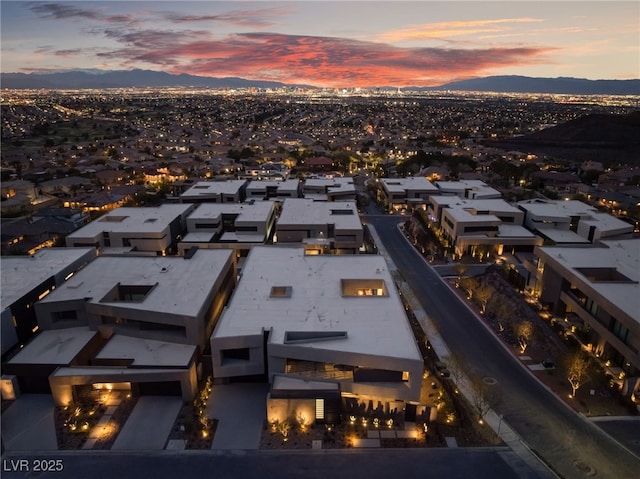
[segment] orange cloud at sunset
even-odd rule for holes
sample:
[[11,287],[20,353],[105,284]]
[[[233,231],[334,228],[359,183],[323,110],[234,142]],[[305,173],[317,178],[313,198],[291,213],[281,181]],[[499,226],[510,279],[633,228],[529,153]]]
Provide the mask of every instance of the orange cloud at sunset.
[[98,54],[106,59],[119,61],[125,65],[138,65],[142,62],[158,66],[167,71],[207,76],[233,76],[290,83],[306,83],[321,86],[432,86],[456,79],[478,76],[503,67],[539,63],[550,49],[528,47],[464,49],[422,48],[403,48],[385,44],[330,37],[291,35],[272,33],[248,33],[231,35],[222,39],[212,39],[202,31],[183,32],[180,36],[169,35],[165,32],[148,31],[122,34],[112,30],[109,35],[125,44],[125,48]]

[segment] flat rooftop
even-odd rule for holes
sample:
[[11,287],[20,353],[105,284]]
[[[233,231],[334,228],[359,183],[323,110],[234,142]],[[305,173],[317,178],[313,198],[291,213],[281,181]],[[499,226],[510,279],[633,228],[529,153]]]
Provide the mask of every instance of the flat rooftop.
[[261,191],[265,190],[269,187],[275,187],[279,191],[297,191],[300,183],[298,179],[289,179],[285,180],[251,180],[247,187],[247,191]]
[[347,196],[355,196],[356,192],[355,186],[353,182],[353,178],[347,177],[348,178],[339,177],[330,179],[326,178],[311,178],[306,180],[303,189],[304,198],[312,199],[318,201],[327,201],[330,194],[331,195],[344,194]]
[[109,340],[96,357],[96,359],[117,360],[132,360],[131,366],[138,367],[151,366],[158,367],[188,367],[196,350],[196,346],[146,339],[131,337],[119,334],[115,334]]
[[201,203],[188,217],[189,220],[204,220],[219,219],[223,214],[228,215],[238,215],[235,222],[266,222],[274,208],[274,201],[257,201],[252,203]]
[[501,193],[497,190],[491,187],[481,180],[461,180],[459,181],[436,181],[437,188],[442,192],[457,193],[463,193],[467,190],[477,192],[480,196],[484,195],[501,196]]
[[601,231],[614,231],[622,233],[632,233],[634,226],[608,213],[602,212],[596,212],[591,214],[589,218],[585,218],[580,220],[581,225],[583,223],[594,226]]
[[537,228],[538,233],[543,236],[558,244],[589,244],[590,242],[588,239],[581,236],[575,232],[570,230],[559,229],[553,228]]
[[287,198],[284,202],[280,217],[278,221],[278,225],[310,225],[333,224],[339,229],[344,229],[353,230],[362,229],[362,225],[355,202],[351,201],[329,202],[317,202],[310,199],[292,198],[294,199]]
[[[229,304],[218,322],[213,337],[230,337],[261,334],[263,329],[272,331],[269,340],[271,344],[294,343],[298,346],[371,355],[372,354],[416,360],[422,360],[404,308],[395,288],[394,282],[383,257],[375,255],[331,255],[305,256],[303,248],[273,248],[258,246],[251,250],[243,268],[242,276]],[[364,295],[363,290],[370,292],[376,288],[386,294]]]
[[572,216],[589,216],[597,213],[597,209],[580,201],[574,200],[527,200],[516,203],[520,208],[526,210],[535,216],[546,217],[557,217],[568,218]]
[[479,223],[495,222],[500,223],[501,221],[497,216],[490,214],[474,214],[470,212],[466,209],[459,207],[451,207],[446,210],[448,214],[458,222],[470,223],[474,222]]
[[455,196],[439,195],[430,196],[430,200],[441,206],[448,206],[451,208],[457,208],[469,210],[497,212],[512,213],[522,214],[521,210],[502,199],[466,199]]
[[181,243],[208,243],[212,241],[216,234],[217,233],[211,232],[192,232],[186,234],[181,241]]
[[194,205],[186,204],[164,204],[157,207],[121,207],[113,210],[70,234],[66,238],[79,238],[96,237],[104,232],[161,234],[176,217],[187,214]]
[[405,178],[381,178],[381,180],[388,191],[393,192],[404,192],[412,190],[425,190],[429,192],[437,192],[439,188],[424,177],[407,177]]
[[[582,279],[596,292],[610,301],[632,318],[640,323],[640,248],[640,239],[631,239],[627,240],[620,240],[602,241],[603,246],[585,247],[541,247],[537,249],[546,261],[552,260]],[[598,269],[605,271],[614,271],[628,280],[592,281],[587,272]]]
[[227,180],[225,181],[200,181],[184,192],[180,197],[192,197],[230,194],[235,195],[247,182],[247,180]]
[[8,307],[16,301],[51,277],[59,273],[72,264],[91,252],[95,255],[95,248],[43,248],[31,256],[2,256],[0,260],[1,285],[0,300],[3,308]]
[[36,336],[8,362],[11,364],[34,364],[65,365],[69,364],[97,333],[97,331],[93,331],[86,327],[76,327],[63,329],[42,331]]
[[[143,257],[99,257],[46,297],[41,302],[54,302],[85,298],[91,303],[153,312],[197,316],[210,294],[214,284],[232,255],[232,250],[198,250],[192,258],[151,256]],[[119,284],[128,287],[137,287],[144,292],[144,298],[138,300],[118,301],[111,298],[111,294]]]
[[330,192],[347,191],[355,191],[355,186],[352,177],[339,177],[330,179],[322,178],[310,178],[305,180],[303,187],[303,189],[306,187],[314,189],[325,188]]

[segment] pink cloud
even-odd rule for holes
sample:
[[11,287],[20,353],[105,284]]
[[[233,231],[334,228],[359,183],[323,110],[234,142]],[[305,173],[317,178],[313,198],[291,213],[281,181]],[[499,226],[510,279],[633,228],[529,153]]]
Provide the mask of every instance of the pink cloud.
[[342,38],[261,33],[236,34],[222,39],[213,39],[204,31],[177,33],[145,31],[136,33],[118,34],[112,32],[111,36],[127,44],[126,48],[99,54],[103,57],[122,61],[128,65],[145,62],[167,69],[174,73],[186,73],[208,76],[235,76],[292,83],[311,83],[323,86],[344,86],[405,85],[430,86],[454,79],[473,77],[497,69],[543,62],[546,53],[554,48],[531,47],[458,49],[448,48],[403,48],[381,43],[365,42]]

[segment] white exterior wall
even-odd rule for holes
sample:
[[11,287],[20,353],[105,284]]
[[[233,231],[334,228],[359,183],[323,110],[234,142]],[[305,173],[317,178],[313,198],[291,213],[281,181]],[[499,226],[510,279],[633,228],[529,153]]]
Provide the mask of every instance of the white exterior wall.
[[[216,338],[212,336],[211,341],[211,348],[213,368],[213,376],[216,378],[227,378],[237,376],[261,375],[264,371],[263,334],[243,336]],[[233,360],[223,359],[223,351],[233,349],[244,349],[249,348],[250,359],[246,361],[238,359]]]
[[285,373],[284,366],[287,359],[297,359],[325,363],[340,364],[349,366],[399,371],[408,371],[410,380],[406,382],[357,382],[345,380],[339,380],[342,392],[351,393],[359,395],[384,397],[406,401],[419,401],[424,368],[423,361],[403,358],[376,355],[374,350],[369,354],[359,354],[346,351],[324,350],[318,347],[317,343],[315,347],[308,347],[297,345],[268,344],[269,382],[273,380],[274,375]]
[[539,228],[552,228],[562,230],[570,230],[570,218],[568,217],[534,215],[528,212],[525,226],[531,230],[535,230]]
[[159,252],[165,251],[171,244],[171,239],[170,228],[167,226],[161,233],[151,234],[142,234],[134,232],[113,232],[109,235],[111,247],[125,247],[124,239],[128,239],[131,247],[135,247],[138,251]]
[[[201,217],[195,218],[189,217],[186,222],[187,224],[187,231],[191,233],[194,232],[206,232],[219,233],[223,230],[222,221],[222,213],[220,215],[214,218],[205,218]],[[206,228],[202,226],[207,225]],[[199,226],[198,228],[196,224]]]

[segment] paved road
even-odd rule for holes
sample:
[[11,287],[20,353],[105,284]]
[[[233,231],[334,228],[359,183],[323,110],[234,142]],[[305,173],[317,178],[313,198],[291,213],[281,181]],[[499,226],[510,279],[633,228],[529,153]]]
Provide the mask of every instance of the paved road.
[[573,412],[523,368],[518,362],[484,326],[448,286],[443,283],[439,276],[406,241],[397,227],[398,217],[371,216],[367,219],[376,229],[388,253],[420,301],[425,311],[434,323],[449,349],[463,355],[471,366],[470,376],[495,378],[499,400],[493,404],[494,411],[503,415],[505,421],[564,478],[574,478],[595,477],[617,479],[630,479],[640,477],[640,460],[621,447],[593,424]]
[[[136,453],[86,451],[57,453],[46,456],[22,456],[13,454],[3,456],[2,479],[34,478],[45,479],[75,479],[80,478],[103,479],[139,479],[143,478],[164,479],[188,478],[193,479],[272,479],[355,479],[360,478],[383,479],[413,478],[480,479],[531,479],[535,477],[516,455],[506,448],[442,448],[418,449],[337,450],[243,451],[195,451]],[[63,471],[41,473],[31,470],[15,471],[21,463],[32,469],[37,464],[34,458],[60,459]],[[60,467],[54,462],[51,467]]]

